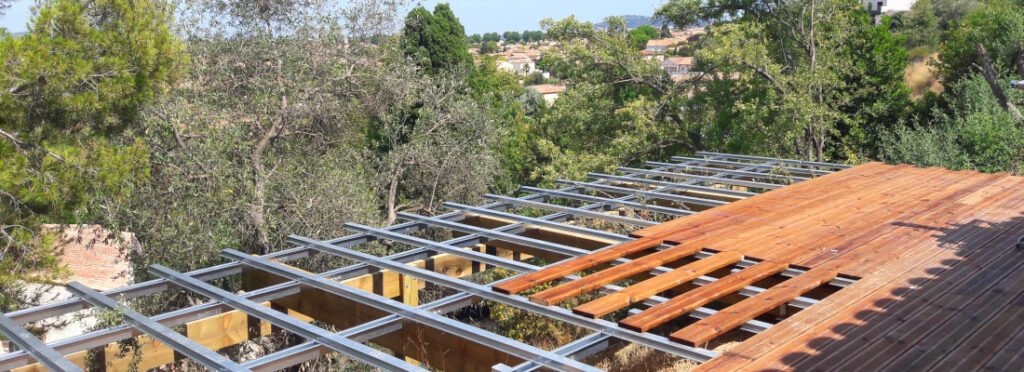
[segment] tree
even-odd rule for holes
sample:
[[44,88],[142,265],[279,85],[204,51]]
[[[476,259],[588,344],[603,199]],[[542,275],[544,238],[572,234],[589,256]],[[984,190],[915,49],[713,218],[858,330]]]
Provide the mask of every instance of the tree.
[[429,73],[436,74],[444,70],[467,68],[472,62],[472,58],[468,53],[464,33],[464,28],[452,12],[448,4],[442,3],[436,6],[432,15],[425,9],[421,7],[414,8],[407,16],[405,26],[402,31],[401,44],[406,56],[412,59]]
[[486,54],[491,53],[496,53],[498,50],[498,46],[496,42],[492,41],[487,41],[482,44],[480,49],[480,53]]
[[635,29],[634,29],[629,32],[629,37],[632,44],[636,49],[644,49],[648,41],[659,37],[660,32],[652,26],[643,25]]
[[497,42],[501,40],[501,35],[495,32],[489,32],[491,33],[487,33],[483,34],[482,39],[483,42]]
[[543,32],[539,30],[531,31],[527,30],[522,32],[523,40],[531,42],[535,42],[539,41],[543,39]]
[[504,32],[503,37],[506,41],[515,43],[521,41],[522,37],[522,35],[517,31],[508,31]]
[[[902,125],[883,138],[883,159],[893,162],[915,164],[919,166],[939,166],[951,169],[975,169],[987,172],[1009,172],[1024,175],[1024,127],[994,101],[984,78],[977,74],[971,74],[947,86],[946,92],[937,99],[943,101],[933,106],[927,116],[927,120],[913,125]],[[1018,97],[1022,95],[1013,91]]]
[[660,38],[671,38],[672,34],[667,23],[663,23],[660,30]]
[[1007,78],[1024,76],[1024,7],[1007,1],[994,1],[975,8],[961,22],[958,26],[947,33],[947,39],[939,48],[940,67],[945,83],[954,83],[978,71],[974,65],[981,65],[978,44],[983,45],[990,56],[998,79],[1003,80]]
[[941,30],[939,27],[939,20],[932,9],[932,0],[918,0],[912,7],[910,11],[904,15],[902,25],[899,30],[899,35],[904,37],[906,49],[910,50],[919,47],[936,48],[939,42],[941,35]]
[[608,16],[603,19],[603,23],[605,24],[605,31],[611,35],[622,35],[626,33],[627,29],[626,22],[624,18],[620,16]]
[[480,34],[472,34],[467,37],[467,42],[471,44],[477,44],[481,42],[482,38]]
[[181,43],[168,31],[173,17],[167,4],[157,1],[100,0],[96,1],[57,0],[40,4],[35,10],[28,33],[16,39],[5,33],[0,40],[3,93],[0,97],[0,202],[3,206],[0,210],[0,312],[19,306],[24,299],[20,291],[24,282],[48,282],[61,274],[60,264],[53,256],[50,238],[41,233],[40,223],[88,223],[105,222],[129,196],[132,188],[147,179],[149,154],[145,145],[121,135],[138,128],[140,110],[179,76],[187,61]]
[[[714,26],[697,55],[709,71],[752,80],[729,108],[720,111],[693,105],[689,111],[695,119],[710,120],[709,125],[724,125],[723,118],[745,119],[728,124],[734,134],[764,133],[767,137],[744,143],[748,151],[772,152],[779,156],[796,156],[820,160],[827,157],[835,159],[868,155],[846,142],[866,143],[862,135],[880,117],[893,118],[906,108],[899,97],[907,95],[901,79],[906,60],[905,51],[895,43],[889,30],[872,26],[870,17],[858,2],[844,0],[787,2],[766,7],[745,1],[723,0],[704,2],[693,0],[672,0],[656,12],[680,27],[700,21],[711,22],[731,18],[735,21]],[[694,95],[729,95],[728,91],[716,92],[717,86],[709,85],[706,90]],[[742,82],[716,84],[723,90]],[[763,144],[771,144],[773,148],[762,148]]]

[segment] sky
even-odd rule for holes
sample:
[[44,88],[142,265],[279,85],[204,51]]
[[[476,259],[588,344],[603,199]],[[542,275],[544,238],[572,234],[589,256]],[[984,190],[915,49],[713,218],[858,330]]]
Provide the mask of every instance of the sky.
[[493,32],[539,30],[539,21],[544,18],[562,19],[574,14],[577,20],[597,22],[610,15],[639,15],[650,16],[665,0],[496,0],[434,0],[419,2],[431,12],[438,2],[447,2],[463,25],[467,34]]
[[[441,0],[429,1],[413,1],[413,5],[420,4],[432,11],[437,2],[448,2],[456,15],[464,26],[468,34],[494,32],[533,30],[539,29],[539,20],[550,17],[558,20],[574,14],[578,20],[597,22],[609,15],[641,15],[650,16],[664,0]],[[24,32],[30,16],[30,7],[34,4],[34,0],[15,0],[5,14],[0,17],[0,27],[4,27],[10,32]]]

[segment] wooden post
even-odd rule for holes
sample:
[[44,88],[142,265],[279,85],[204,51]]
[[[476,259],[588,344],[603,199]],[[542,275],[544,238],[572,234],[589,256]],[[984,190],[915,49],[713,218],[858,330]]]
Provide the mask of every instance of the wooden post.
[[[417,278],[405,275],[400,275],[401,293],[402,302],[408,305],[416,307],[419,306],[418,280]],[[405,361],[411,364],[418,366],[420,365],[419,361],[406,356]]]

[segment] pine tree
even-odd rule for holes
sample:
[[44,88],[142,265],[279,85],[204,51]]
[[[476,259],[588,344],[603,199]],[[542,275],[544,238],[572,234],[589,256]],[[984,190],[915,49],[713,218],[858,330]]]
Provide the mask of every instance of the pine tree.
[[435,74],[445,70],[461,68],[472,64],[472,57],[468,54],[464,28],[451,10],[448,4],[443,3],[436,6],[433,15],[422,7],[415,8],[407,15],[401,41],[404,54],[411,58],[427,72]]

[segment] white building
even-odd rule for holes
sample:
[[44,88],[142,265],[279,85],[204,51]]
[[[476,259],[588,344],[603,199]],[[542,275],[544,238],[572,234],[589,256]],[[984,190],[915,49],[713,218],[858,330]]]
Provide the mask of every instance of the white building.
[[693,57],[670,57],[661,62],[662,69],[671,75],[680,75],[689,73],[693,65]]
[[539,93],[544,99],[548,105],[551,105],[557,98],[560,93],[565,91],[566,88],[564,86],[548,84],[543,84],[539,85],[535,85],[526,87]]
[[874,12],[883,13],[892,12],[909,11],[916,0],[863,0],[868,9]]

